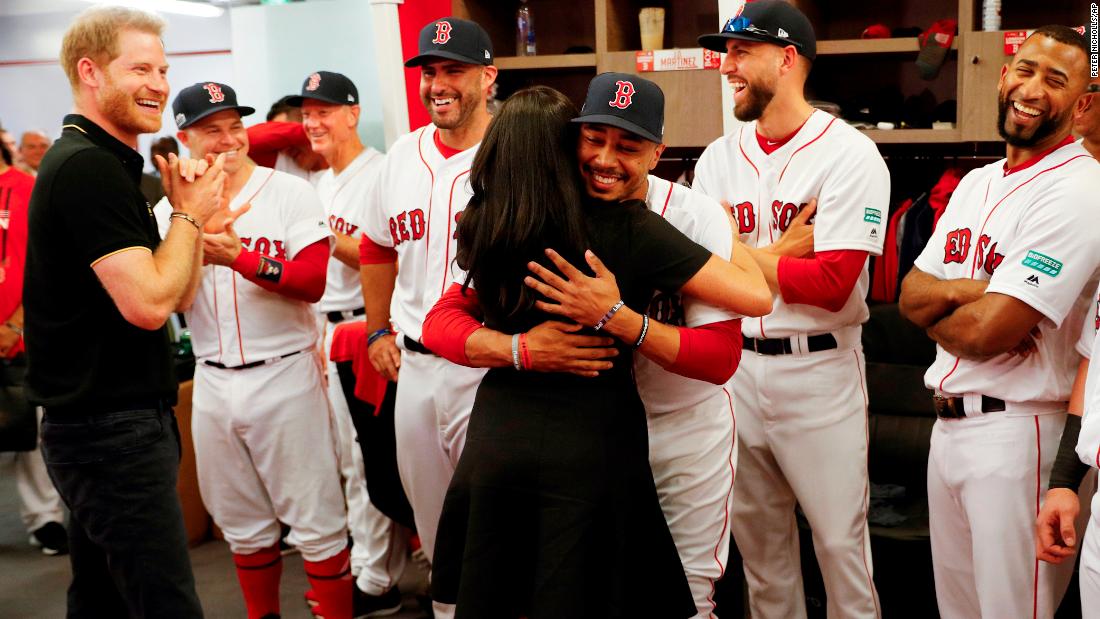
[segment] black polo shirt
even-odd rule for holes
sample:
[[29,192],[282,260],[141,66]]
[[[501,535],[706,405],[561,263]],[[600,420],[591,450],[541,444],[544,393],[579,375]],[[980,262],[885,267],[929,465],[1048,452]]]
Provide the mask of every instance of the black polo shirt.
[[161,240],[152,210],[139,188],[144,158],[82,115],[67,115],[61,136],[43,157],[30,202],[28,243],[24,290],[28,398],[35,404],[96,412],[130,408],[161,400],[175,401],[177,388],[166,327],[150,331],[126,322],[91,267],[101,259],[124,250],[153,252]]

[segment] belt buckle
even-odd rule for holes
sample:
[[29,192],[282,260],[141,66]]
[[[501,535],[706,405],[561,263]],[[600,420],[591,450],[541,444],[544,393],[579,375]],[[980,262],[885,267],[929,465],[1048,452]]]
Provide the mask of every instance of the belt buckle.
[[950,397],[939,395],[933,395],[933,404],[937,417],[945,419],[959,419],[966,416],[962,398]]

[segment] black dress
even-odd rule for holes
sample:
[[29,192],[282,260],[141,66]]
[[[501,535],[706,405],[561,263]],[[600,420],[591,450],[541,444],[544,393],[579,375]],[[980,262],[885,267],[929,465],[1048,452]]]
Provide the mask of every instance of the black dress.
[[[631,350],[622,346],[612,369],[595,378],[497,368],[488,372],[478,390],[461,459],[448,490],[439,525],[433,563],[432,594],[437,601],[457,604],[457,619],[490,619],[673,618],[694,616],[695,608],[680,560],[660,508],[648,460],[648,439],[645,412],[633,381]],[[674,292],[703,267],[711,253],[689,240],[638,200],[617,204],[598,203],[586,206],[590,246],[614,274],[626,305],[643,312],[655,289]],[[509,321],[487,315],[487,326],[508,333],[522,332],[552,317],[534,310]]]

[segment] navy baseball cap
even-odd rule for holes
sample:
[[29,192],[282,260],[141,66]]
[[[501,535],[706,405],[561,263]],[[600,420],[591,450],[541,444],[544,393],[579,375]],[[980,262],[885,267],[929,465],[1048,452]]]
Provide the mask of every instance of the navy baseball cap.
[[632,74],[608,72],[596,76],[590,83],[585,101],[578,116],[571,122],[609,125],[629,131],[643,138],[661,144],[664,124],[664,95],[661,89],[653,82]]
[[816,38],[813,28],[808,19],[799,9],[783,0],[758,0],[744,5],[742,11],[726,21],[720,33],[698,36],[698,43],[704,48],[723,53],[727,51],[726,42],[730,39],[735,39],[770,43],[784,47],[792,44],[801,55],[812,61],[816,56]]
[[185,129],[206,116],[225,110],[237,110],[242,117],[255,113],[255,109],[251,107],[238,105],[235,91],[228,85],[215,82],[200,82],[187,87],[180,91],[172,102],[172,108],[176,124],[179,130]]
[[301,107],[305,99],[313,99],[337,105],[359,105],[359,98],[357,88],[349,78],[339,73],[327,71],[317,71],[308,76],[303,82],[300,96],[286,97],[286,104],[295,107]]
[[492,65],[494,56],[492,44],[486,31],[475,22],[454,17],[446,17],[427,24],[420,32],[418,43],[418,54],[405,62],[405,67],[416,67],[438,59],[449,59],[469,64],[484,65]]

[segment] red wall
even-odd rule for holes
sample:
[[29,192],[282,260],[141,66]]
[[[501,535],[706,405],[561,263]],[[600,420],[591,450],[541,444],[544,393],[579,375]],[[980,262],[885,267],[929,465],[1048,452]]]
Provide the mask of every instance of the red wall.
[[[404,59],[412,58],[417,53],[419,32],[423,26],[437,19],[451,15],[452,8],[450,0],[407,0],[398,6],[398,12],[401,34],[401,40]],[[430,119],[420,100],[419,93],[420,68],[405,68],[405,82],[409,115],[410,129],[418,128],[429,123]]]

